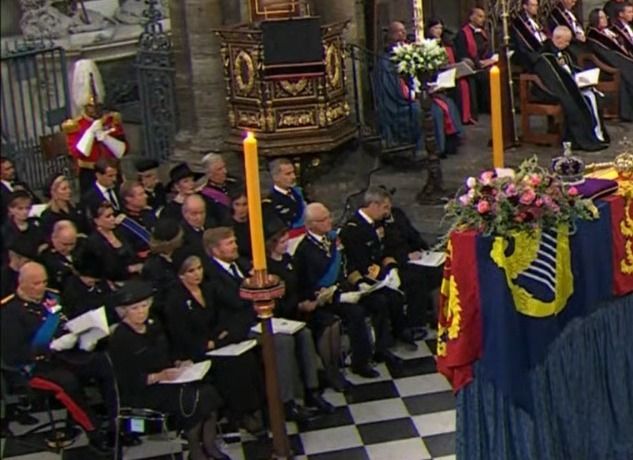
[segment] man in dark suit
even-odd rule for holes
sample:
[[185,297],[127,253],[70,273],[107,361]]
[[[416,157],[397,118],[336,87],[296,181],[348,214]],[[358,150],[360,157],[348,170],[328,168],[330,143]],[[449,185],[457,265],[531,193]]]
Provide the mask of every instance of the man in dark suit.
[[611,30],[615,32],[618,36],[621,44],[628,52],[629,54],[633,55],[633,25],[631,25],[633,21],[633,5],[630,3],[617,4],[614,10],[614,17],[612,20],[612,25]]
[[25,190],[31,197],[32,203],[40,203],[39,199],[30,189],[26,183],[17,180],[16,173],[13,161],[5,157],[0,157],[0,217],[4,223],[7,216],[7,210],[9,197],[13,191],[20,190]]
[[[242,328],[252,326],[258,322],[251,303],[240,298],[239,290],[243,279],[249,275],[250,267],[239,259],[238,248],[233,230],[228,227],[217,227],[204,231],[204,246],[208,255],[205,270],[212,282],[214,289],[214,296],[220,311],[220,322]],[[302,406],[295,403],[294,398],[300,389],[294,388],[297,376],[301,375],[306,391],[304,400],[306,404],[314,407],[321,412],[331,412],[331,406],[318,393],[318,382],[316,366],[317,359],[312,337],[308,329],[304,328],[293,335],[277,334],[273,336],[278,359],[277,364],[281,399],[285,407],[287,420],[305,421],[314,415]]]
[[[404,311],[405,298],[403,292],[399,290],[400,284],[396,259],[385,251],[383,221],[389,214],[391,207],[391,195],[383,188],[369,188],[365,194],[363,204],[341,229],[340,235],[346,256],[349,282],[362,291],[383,280],[392,280],[387,287],[382,287],[365,298],[366,305],[373,315],[378,314],[381,309],[388,308],[393,335],[413,350],[417,347],[407,326]],[[374,323],[376,329],[376,354],[389,356],[388,348],[391,344],[392,340],[389,330]]]
[[92,220],[91,210],[98,208],[101,203],[108,201],[112,206],[113,210],[118,214],[121,210],[121,200],[117,192],[116,187],[118,171],[118,167],[115,162],[103,158],[96,161],[94,170],[96,179],[92,186],[83,196],[81,200],[83,208],[86,210],[86,215]]
[[[380,374],[370,364],[372,347],[365,321],[366,312],[358,291],[353,291],[351,286],[347,283],[342,249],[336,233],[332,231],[332,221],[329,210],[322,203],[312,203],[306,206],[306,223],[307,233],[298,246],[293,259],[299,283],[299,302],[315,302],[315,308],[326,308],[341,317],[349,335],[352,350],[351,359],[352,372],[366,378],[377,378]],[[334,380],[335,385],[341,383],[336,373],[339,369],[332,369],[328,378]],[[386,311],[382,311],[383,315],[386,320]]]
[[183,247],[197,254],[204,260],[207,258],[203,243],[203,237],[204,231],[209,227],[206,225],[207,217],[207,207],[204,199],[199,194],[194,194],[186,197],[182,206],[182,217],[181,226],[183,230]]

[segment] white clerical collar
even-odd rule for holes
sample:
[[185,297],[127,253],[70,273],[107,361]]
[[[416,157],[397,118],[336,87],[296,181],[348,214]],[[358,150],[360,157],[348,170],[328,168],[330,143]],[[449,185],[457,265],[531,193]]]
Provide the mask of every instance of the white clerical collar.
[[374,222],[375,221],[371,218],[365,213],[364,213],[362,209],[359,209],[358,212],[361,217],[369,224],[373,226]]
[[275,184],[274,186],[273,184],[273,189],[281,194],[290,196],[292,192],[291,191],[290,189],[284,189],[280,187]]
[[4,185],[8,190],[12,192],[13,190],[13,186],[9,181],[1,180],[2,184],[4,184]]
[[470,23],[468,24],[475,33],[481,33],[482,31],[482,29],[473,25],[473,24]]
[[234,276],[232,269],[231,270],[232,265],[236,265],[235,266],[239,275],[243,278],[244,278],[243,274],[239,268],[239,267],[235,262],[229,263],[219,259],[216,257],[214,257],[214,260],[228,273],[232,276]]

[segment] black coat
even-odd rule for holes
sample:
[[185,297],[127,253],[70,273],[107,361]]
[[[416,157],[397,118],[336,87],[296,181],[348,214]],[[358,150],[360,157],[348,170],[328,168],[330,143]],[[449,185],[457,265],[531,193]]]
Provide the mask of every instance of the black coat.
[[[202,294],[205,302],[204,306],[200,304],[183,284],[179,282],[172,286],[167,297],[166,306],[166,325],[174,352],[179,359],[191,359],[195,361],[204,359],[207,348],[208,341],[213,340],[217,348],[227,344],[239,342],[246,339],[245,330],[236,330],[229,324],[220,323],[220,313],[214,303],[213,288],[207,282],[201,285]],[[221,339],[217,337],[224,331],[230,332],[227,337]]]
[[[538,40],[535,35],[528,18],[525,12],[522,12],[512,20],[510,30],[512,43],[515,53],[514,59],[518,61],[525,71],[531,72],[534,64],[538,59],[541,50],[544,43]],[[545,32],[541,29],[543,33]]]
[[299,285],[298,274],[294,266],[292,258],[289,254],[285,254],[280,262],[269,257],[267,263],[269,273],[279,276],[285,285],[285,292],[283,297],[276,302],[275,311],[275,316],[293,319],[298,319]]
[[[592,113],[572,75],[564,69],[559,60],[569,66],[573,72],[580,70],[576,65],[572,55],[565,50],[560,52],[549,40],[544,46],[541,55],[534,65],[534,71],[539,77],[549,92],[549,96],[561,104],[565,115],[565,124],[568,138],[580,149],[590,151],[600,149],[603,144],[596,138],[593,128],[594,122]],[[602,130],[607,137],[606,128]]]
[[164,186],[162,183],[158,183],[152,191],[145,190],[147,197],[147,202],[148,206],[152,208],[155,213],[166,205],[167,201],[167,194]]
[[51,234],[55,223],[61,220],[68,220],[73,222],[78,232],[86,235],[90,233],[91,227],[82,208],[70,205],[68,213],[60,210],[59,212],[54,211],[49,207],[44,211],[40,217],[41,226],[45,233],[49,235]]
[[428,245],[403,211],[399,208],[394,207],[390,217],[383,222],[385,233],[384,243],[386,252],[393,255],[397,262],[401,265],[408,263],[408,256],[410,252],[429,249]]
[[[318,283],[324,275],[329,266],[332,255],[331,248],[327,248],[321,244],[308,232],[297,247],[293,259],[298,281],[298,295],[299,301],[310,300],[315,300],[315,294],[320,288]],[[344,280],[346,276],[345,271],[345,265],[342,260],[340,269],[339,282]]]
[[48,276],[48,284],[51,288],[56,289],[61,291],[64,287],[66,280],[76,272],[73,264],[72,255],[70,259],[56,251],[53,247],[50,247],[41,254],[40,259],[46,269]]
[[276,216],[287,228],[292,228],[295,223],[300,220],[303,214],[306,204],[302,199],[286,194],[280,193],[277,189],[273,189],[268,196],[262,200],[263,212],[269,216]]
[[135,252],[130,244],[117,229],[114,233],[122,244],[121,248],[113,248],[101,233],[95,231],[87,238],[86,249],[90,252],[99,256],[102,262],[103,271],[105,279],[113,281],[124,281],[131,277],[127,267],[137,262]]
[[97,309],[104,305],[109,324],[113,324],[120,321],[112,303],[112,296],[113,290],[106,280],[99,280],[92,288],[83,283],[78,276],[73,275],[66,280],[64,288],[61,295],[61,302],[64,312],[69,318],[73,318],[89,311]]

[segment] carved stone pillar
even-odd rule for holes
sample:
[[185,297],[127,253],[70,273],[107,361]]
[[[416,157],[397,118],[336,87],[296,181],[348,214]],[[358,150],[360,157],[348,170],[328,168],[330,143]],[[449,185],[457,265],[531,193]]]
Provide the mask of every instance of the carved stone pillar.
[[211,151],[222,152],[224,139],[227,132],[226,111],[223,70],[218,40],[211,29],[224,25],[223,18],[222,0],[177,0],[170,3],[176,67],[177,102],[179,110],[179,132],[176,139],[175,159],[195,162],[203,151]]

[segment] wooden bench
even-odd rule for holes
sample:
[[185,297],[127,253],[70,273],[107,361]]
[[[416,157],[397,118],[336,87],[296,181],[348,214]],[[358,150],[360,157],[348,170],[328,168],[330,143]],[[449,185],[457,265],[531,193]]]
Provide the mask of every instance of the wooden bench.
[[584,53],[579,55],[578,60],[579,65],[584,69],[595,67],[600,68],[600,80],[596,89],[605,95],[606,103],[604,104],[603,117],[606,119],[618,119],[620,112],[620,95],[621,73],[619,69],[612,67],[600,60],[593,54]]
[[[536,86],[543,91],[547,93],[549,92],[542,83],[539,77],[534,74],[522,73],[519,79],[519,88],[521,120],[522,140],[525,142],[540,145],[560,145],[562,141],[564,129],[564,117],[562,107],[557,103],[551,103],[540,101],[536,101],[531,91],[532,87]],[[547,118],[547,132],[539,132],[532,129],[530,125],[530,117],[539,116]]]

